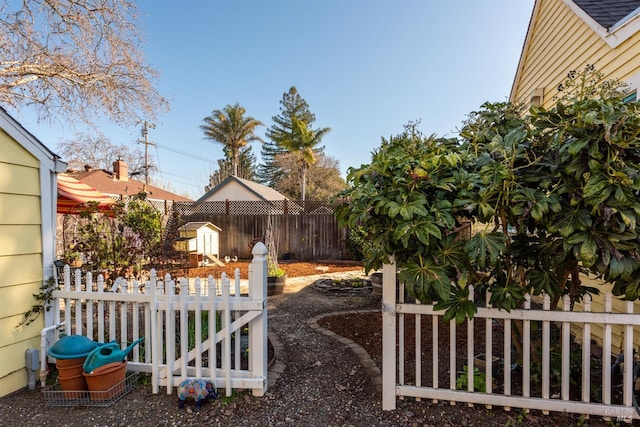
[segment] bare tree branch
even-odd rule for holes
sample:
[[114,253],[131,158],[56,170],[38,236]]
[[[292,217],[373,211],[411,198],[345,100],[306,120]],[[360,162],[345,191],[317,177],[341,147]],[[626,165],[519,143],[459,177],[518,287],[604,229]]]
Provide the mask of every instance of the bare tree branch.
[[153,118],[160,112],[168,109],[168,102],[158,93],[153,84],[159,74],[147,64],[141,49],[140,25],[134,0],[25,0],[20,2],[4,2],[0,7],[0,104],[14,108],[31,107],[37,112],[39,119],[52,119],[62,116],[90,123],[93,118],[104,115],[121,124],[134,124],[140,117]]

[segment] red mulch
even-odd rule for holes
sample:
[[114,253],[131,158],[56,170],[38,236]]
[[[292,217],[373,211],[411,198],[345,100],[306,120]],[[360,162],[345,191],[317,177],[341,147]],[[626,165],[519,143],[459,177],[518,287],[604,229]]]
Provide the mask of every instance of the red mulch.
[[[362,263],[354,261],[338,261],[316,262],[280,261],[278,266],[286,271],[288,277],[298,277],[329,273],[348,271],[352,271],[362,268]],[[187,275],[187,277],[208,277],[210,274],[217,278],[224,272],[229,277],[233,276],[236,268],[240,268],[241,279],[247,279],[248,267],[250,262],[246,260],[240,260],[236,262],[231,261],[224,266],[212,265],[205,267],[182,269],[177,270],[178,275]],[[325,267],[328,267],[325,272]]]

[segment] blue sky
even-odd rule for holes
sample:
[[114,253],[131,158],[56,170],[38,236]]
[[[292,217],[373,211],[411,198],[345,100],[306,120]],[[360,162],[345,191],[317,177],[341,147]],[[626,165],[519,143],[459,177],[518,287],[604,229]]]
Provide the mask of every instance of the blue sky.
[[[158,167],[153,179],[175,191],[196,198],[200,197],[217,160],[222,157],[221,145],[205,140],[199,127],[204,117],[229,104],[239,103],[248,113],[266,125],[258,130],[261,137],[279,111],[279,100],[294,85],[316,116],[315,127],[329,127],[333,130],[323,140],[327,154],[338,159],[344,177],[348,168],[368,163],[381,138],[399,133],[408,121],[422,120],[420,128],[425,134],[454,137],[461,122],[485,101],[503,101],[508,98],[535,0],[234,0],[173,2],[152,0],[139,0],[138,5],[147,42],[144,50],[151,65],[160,71],[159,91],[171,101],[171,111],[157,118],[148,138],[159,146],[150,148]],[[47,126],[36,123],[26,114],[19,114],[21,123],[54,151],[59,140],[72,139],[82,127]],[[134,145],[141,135],[139,127],[121,128],[104,122],[97,128],[114,143]],[[254,144],[253,151],[259,156],[260,144]]]

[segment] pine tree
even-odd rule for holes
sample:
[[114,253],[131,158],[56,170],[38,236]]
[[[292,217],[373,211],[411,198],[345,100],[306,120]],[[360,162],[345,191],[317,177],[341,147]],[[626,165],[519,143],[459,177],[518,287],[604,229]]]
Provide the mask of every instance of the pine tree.
[[[237,177],[253,181],[256,180],[256,157],[252,150],[252,146],[245,146],[239,150],[238,157],[239,162],[238,167],[238,172]],[[205,188],[206,193],[219,184],[231,175],[233,175],[233,168],[231,155],[228,149],[224,148],[223,151],[226,157],[218,160],[218,169],[213,172],[209,178],[209,184]]]
[[279,180],[282,175],[282,169],[277,165],[276,157],[288,151],[281,146],[276,141],[284,139],[286,135],[291,135],[293,131],[292,117],[304,122],[309,128],[315,122],[315,115],[310,112],[308,104],[299,94],[295,86],[292,86],[289,91],[284,93],[280,103],[280,113],[276,116],[272,117],[273,123],[271,127],[266,131],[266,136],[269,140],[262,145],[261,153],[262,163],[259,167],[258,172],[258,178],[261,183],[277,189]]

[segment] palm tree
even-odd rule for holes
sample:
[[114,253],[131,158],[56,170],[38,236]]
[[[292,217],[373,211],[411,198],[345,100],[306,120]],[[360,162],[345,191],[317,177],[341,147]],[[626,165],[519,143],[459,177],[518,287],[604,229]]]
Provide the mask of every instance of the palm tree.
[[292,126],[291,133],[284,133],[276,137],[276,142],[287,151],[297,156],[301,172],[301,198],[304,202],[306,195],[306,187],[307,173],[309,169],[316,161],[315,155],[323,137],[332,129],[328,128],[314,129],[309,128],[306,122],[298,118],[294,115],[291,115],[291,122]]
[[230,155],[232,162],[233,175],[238,175],[239,153],[241,148],[245,146],[250,142],[258,141],[263,142],[261,138],[254,133],[256,128],[263,125],[263,123],[250,116],[245,116],[246,110],[237,103],[234,105],[228,105],[222,110],[214,110],[211,115],[204,118],[204,124],[199,127],[204,132],[205,138],[223,144],[225,149]]

